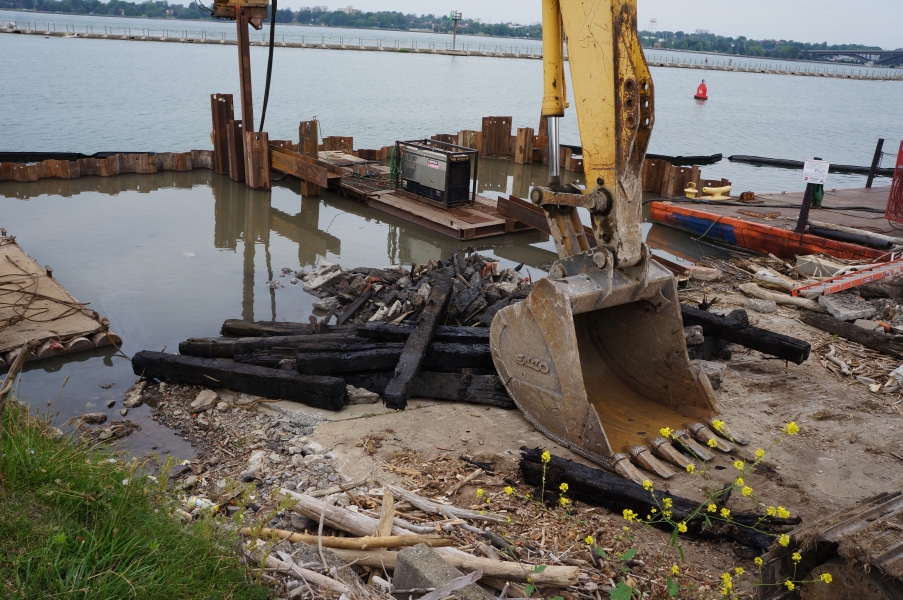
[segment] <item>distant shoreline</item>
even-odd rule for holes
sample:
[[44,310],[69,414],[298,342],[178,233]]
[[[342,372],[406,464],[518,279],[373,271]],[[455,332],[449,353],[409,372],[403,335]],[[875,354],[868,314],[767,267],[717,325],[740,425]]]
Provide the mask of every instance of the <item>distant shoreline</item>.
[[[4,8],[0,8],[0,11],[13,12],[23,14],[42,14],[64,16],[108,18],[143,20],[175,21],[208,23],[225,21],[225,19],[206,18],[196,19],[181,19],[173,17],[160,17],[113,15],[55,12]],[[337,27],[322,25],[296,23],[298,22],[282,23],[277,22],[277,26],[295,26],[312,27],[326,29],[349,29],[363,31],[391,31],[418,34],[447,35],[451,36],[451,33],[443,32],[389,28],[369,28],[349,26]],[[535,41],[541,44],[541,39],[535,38],[512,36],[490,36],[482,34],[459,34],[460,37],[471,37],[491,39],[520,40]]]

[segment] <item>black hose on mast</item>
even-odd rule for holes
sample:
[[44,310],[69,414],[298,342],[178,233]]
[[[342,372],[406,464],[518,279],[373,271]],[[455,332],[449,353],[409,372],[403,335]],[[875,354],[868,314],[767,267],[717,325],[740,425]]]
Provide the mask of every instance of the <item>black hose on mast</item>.
[[268,63],[267,68],[264,98],[260,124],[258,131],[262,132],[263,130],[267,107],[270,88],[275,40],[275,28],[277,8],[277,0],[272,0],[272,12],[270,16],[271,20]]

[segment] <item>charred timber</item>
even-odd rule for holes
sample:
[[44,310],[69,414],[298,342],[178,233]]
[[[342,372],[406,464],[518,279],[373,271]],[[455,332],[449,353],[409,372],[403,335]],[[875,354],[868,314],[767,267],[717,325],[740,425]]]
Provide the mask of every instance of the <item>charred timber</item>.
[[297,401],[313,407],[338,411],[345,405],[345,382],[339,378],[311,375],[304,375],[294,372],[210,359],[146,351],[142,351],[135,354],[132,360],[135,375],[208,387],[223,388],[270,398]]
[[799,318],[804,323],[833,335],[837,335],[882,353],[903,360],[903,344],[894,341],[886,334],[869,331],[856,325],[841,320],[829,315],[807,311],[803,311]]
[[[515,404],[507,393],[498,376],[494,374],[465,374],[428,372],[422,371],[412,380],[411,397],[438,400],[463,402],[493,406],[506,409],[515,409]],[[354,374],[344,377],[347,384],[382,395],[392,376],[392,372]]]
[[[226,320],[222,327],[222,335],[227,338],[243,337],[250,338],[301,336],[314,334],[310,325],[305,323],[266,321],[251,322],[239,320]],[[396,325],[386,323],[375,322],[359,325],[326,326],[326,333],[335,333],[354,332],[350,334],[387,342],[405,342],[414,329],[414,323],[404,323]],[[489,329],[485,327],[455,326],[439,325],[434,333],[434,341],[457,343],[488,343]],[[198,339],[221,339],[219,338],[194,338]]]
[[[280,336],[308,335],[313,333],[312,325],[305,323],[282,322],[276,321],[261,321],[253,322],[236,319],[229,319],[224,322],[221,331],[221,335],[227,337],[257,337]],[[325,332],[338,332],[353,331],[357,326],[353,325],[335,326],[325,325]]]
[[[370,371],[395,371],[405,351],[401,345],[390,345],[394,346],[359,351],[337,352],[302,353],[296,355],[298,373],[311,374],[338,375]],[[489,345],[448,344],[440,342],[430,344],[422,362],[422,369],[433,371],[459,370],[464,368],[493,369],[493,364]]]
[[705,335],[741,345],[768,355],[799,364],[808,359],[812,345],[802,340],[749,325],[744,311],[735,311],[727,318],[707,312],[691,306],[681,305],[681,309],[684,326],[701,325]]
[[[758,525],[761,527],[794,525],[801,522],[799,518],[781,519],[746,513],[732,513],[732,518],[740,527],[716,521],[707,526],[705,515],[689,518],[699,506],[698,502],[656,490],[646,491],[641,485],[608,472],[590,467],[553,455],[545,468],[546,497],[556,499],[560,484],[567,483],[575,499],[593,506],[602,506],[620,515],[626,508],[643,517],[652,513],[652,509],[659,510],[666,496],[673,500],[671,520],[675,522],[686,521],[689,535],[705,539],[733,540],[760,553],[772,544],[774,537],[745,527]],[[519,468],[526,482],[531,485],[542,486],[544,469],[541,457],[541,449],[523,450]],[[657,505],[650,502],[650,493],[656,497]],[[669,531],[674,527],[665,525]]]

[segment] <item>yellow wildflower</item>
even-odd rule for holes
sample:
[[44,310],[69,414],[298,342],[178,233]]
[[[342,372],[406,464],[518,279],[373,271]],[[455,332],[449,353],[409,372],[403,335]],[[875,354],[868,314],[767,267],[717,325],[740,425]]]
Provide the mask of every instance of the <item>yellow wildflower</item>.
[[514,490],[511,486],[506,486],[504,489],[505,494],[509,496],[513,494]]
[[477,498],[481,498],[484,494],[484,492],[482,488],[478,488],[476,491],[476,496]]
[[623,514],[623,518],[628,521],[632,521],[636,519],[637,515],[632,510],[628,509],[624,509]]
[[671,568],[671,576],[675,576],[679,574],[680,570],[679,566],[675,564]]
[[673,500],[671,498],[667,497],[663,499],[663,503],[664,507],[669,509],[672,508],[673,504]]
[[708,512],[714,513],[717,512],[717,508],[716,504],[712,503],[710,503],[707,508]]
[[745,570],[741,567],[736,567],[735,570],[735,572],[737,576],[741,576],[745,574]]
[[799,426],[795,422],[791,421],[785,425],[784,430],[788,435],[793,435],[797,434],[800,430]]
[[720,511],[720,514],[722,518],[728,518],[730,515],[730,510],[726,508],[722,508]]
[[755,456],[758,460],[759,459],[763,458],[765,454],[765,450],[761,448],[757,448],[755,452]]
[[795,589],[795,585],[792,581],[788,579],[784,583],[788,590],[791,591]]
[[789,536],[786,534],[781,534],[779,537],[778,541],[780,545],[785,547],[789,544],[790,540]]
[[715,430],[720,432],[723,431],[724,427],[724,422],[720,420],[713,420],[712,422],[712,426],[713,426]]
[[741,460],[738,460],[733,463],[734,467],[738,470],[742,471],[745,467],[745,463]]
[[559,501],[561,505],[562,506],[566,506],[569,502],[570,501],[566,498],[562,496]]
[[782,506],[778,506],[777,509],[777,513],[778,517],[783,518],[789,518],[791,515],[790,511],[789,511]]
[[546,463],[550,462],[551,458],[549,451],[544,451],[541,456],[542,463]]
[[717,442],[714,438],[710,438],[707,442],[707,446],[710,448],[714,448],[717,446]]
[[826,584],[830,584],[832,581],[832,575],[829,573],[824,573],[820,576],[820,580],[824,582]]
[[651,510],[652,514],[654,514],[658,512],[659,511],[655,508],[652,508]]
[[752,494],[753,490],[752,488],[748,486],[744,486],[741,490],[741,491],[742,496],[748,497]]
[[585,538],[585,543],[589,545],[593,545],[594,544],[594,540],[593,536],[590,535]]
[[743,486],[745,483],[744,479],[742,477],[738,477],[735,481],[735,484],[739,486]]
[[766,510],[768,516],[774,517],[777,513],[777,509],[776,508],[772,506],[768,506]]
[[686,466],[686,470],[687,472],[693,474],[696,469],[695,465],[693,464],[689,464]]
[[667,438],[671,438],[673,433],[671,429],[668,427],[664,427],[660,429],[660,435],[663,437]]
[[763,564],[763,559],[760,557],[755,557],[754,562],[756,566],[761,567]]
[[681,522],[677,524],[678,531],[681,533],[686,533],[687,531],[687,526],[685,522]]
[[568,484],[566,483],[561,483],[560,488],[561,493],[566,493],[568,490]]
[[664,518],[668,519],[672,516],[672,512],[670,511],[663,511],[662,515],[663,513]]
[[649,480],[647,479],[642,482],[642,487],[647,491],[651,491],[653,488],[653,483]]
[[491,497],[488,497],[487,495],[485,502],[488,504],[492,503],[491,502]]
[[802,558],[800,553],[798,552],[794,552],[791,557],[793,562],[795,563],[799,563],[801,559]]

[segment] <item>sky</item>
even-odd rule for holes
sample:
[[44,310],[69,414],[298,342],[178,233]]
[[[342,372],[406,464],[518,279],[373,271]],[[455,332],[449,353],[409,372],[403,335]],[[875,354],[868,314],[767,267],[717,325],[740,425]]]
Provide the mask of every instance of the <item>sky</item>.
[[[791,39],[802,42],[855,43],[880,46],[886,49],[903,48],[903,1],[894,0],[638,0],[639,24],[641,29],[647,28],[651,17],[658,18],[658,30],[693,32],[697,29],[706,29],[713,33],[735,37],[742,35],[757,39]],[[462,11],[464,18],[477,18],[492,22],[513,22],[525,24],[540,21],[541,3],[536,0],[347,0],[356,8],[367,11],[398,10],[407,13],[448,14],[452,9]],[[291,9],[318,4],[334,9],[347,5],[344,0],[339,4],[330,4],[325,0],[283,0]]]

